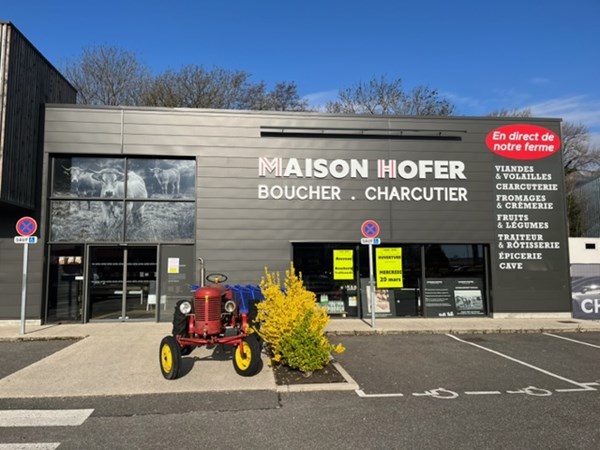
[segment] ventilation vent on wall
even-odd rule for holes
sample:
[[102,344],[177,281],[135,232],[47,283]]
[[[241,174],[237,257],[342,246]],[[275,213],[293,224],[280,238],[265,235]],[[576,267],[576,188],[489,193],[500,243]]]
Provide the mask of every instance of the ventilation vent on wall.
[[319,128],[291,127],[261,127],[261,137],[309,138],[330,139],[380,140],[415,140],[438,141],[461,141],[466,131],[456,130],[425,130],[403,129],[364,129],[342,128],[329,128],[325,129]]

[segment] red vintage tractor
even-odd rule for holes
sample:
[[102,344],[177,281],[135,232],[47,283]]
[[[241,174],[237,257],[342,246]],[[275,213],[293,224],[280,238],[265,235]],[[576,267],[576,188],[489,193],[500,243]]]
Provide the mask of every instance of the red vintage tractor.
[[243,296],[233,299],[232,290],[223,284],[228,279],[224,274],[212,273],[205,278],[211,284],[197,288],[193,300],[180,300],[175,307],[172,335],[167,336],[162,339],[159,353],[161,372],[166,379],[177,379],[181,367],[182,357],[188,355],[198,346],[229,345],[234,347],[233,364],[236,372],[242,376],[253,376],[261,369],[261,343],[256,333],[250,333],[248,321],[250,303]]

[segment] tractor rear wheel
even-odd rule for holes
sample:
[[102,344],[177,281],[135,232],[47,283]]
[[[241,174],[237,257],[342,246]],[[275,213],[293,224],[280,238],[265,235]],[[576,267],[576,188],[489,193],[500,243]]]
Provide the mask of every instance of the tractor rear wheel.
[[233,357],[233,363],[235,370],[239,375],[248,377],[254,375],[259,371],[261,363],[261,345],[256,335],[250,335],[239,344],[235,349]]
[[162,376],[167,379],[172,380],[178,377],[181,364],[181,350],[179,344],[173,336],[167,336],[162,339],[160,346],[159,358]]

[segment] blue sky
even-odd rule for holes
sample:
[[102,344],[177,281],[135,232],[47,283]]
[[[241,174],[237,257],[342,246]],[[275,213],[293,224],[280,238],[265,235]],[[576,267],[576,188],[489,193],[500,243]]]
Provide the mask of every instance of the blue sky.
[[600,0],[505,0],[473,1],[423,0],[411,2],[396,0],[306,0],[299,2],[267,0],[124,0],[50,2],[46,0],[22,1],[6,0],[0,9],[0,20],[11,21],[57,68],[78,57],[84,47],[115,46],[131,51],[155,73],[189,64],[240,70],[250,73],[254,81],[265,80],[269,86],[278,81],[295,81],[301,94],[316,107],[335,97],[338,90],[383,74],[389,79],[401,78],[406,89],[422,84],[437,89],[456,104],[458,115],[485,115],[500,108],[531,108],[536,117],[557,117],[586,124],[593,134],[595,144],[600,144]]

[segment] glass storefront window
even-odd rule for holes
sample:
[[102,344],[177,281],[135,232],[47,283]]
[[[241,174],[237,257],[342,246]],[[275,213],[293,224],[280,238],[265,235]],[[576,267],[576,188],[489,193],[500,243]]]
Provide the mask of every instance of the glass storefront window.
[[487,314],[487,308],[485,298],[485,261],[483,245],[475,244],[458,245],[454,244],[449,245],[425,245],[425,315],[431,317],[482,316]]
[[[130,158],[127,163],[128,169],[128,173],[134,173],[139,175],[145,182],[148,198],[166,200],[195,200],[195,162],[191,160],[165,159],[148,159]],[[131,183],[128,185],[127,198],[135,198],[133,187]]]
[[50,242],[124,242],[193,242],[195,223],[195,159],[114,158],[94,157],[57,157],[53,159],[50,206]]
[[51,201],[50,238],[51,242],[79,241],[84,242],[99,242],[122,241],[123,237],[123,203],[114,201],[91,201],[87,202],[77,201],[57,201]]
[[[388,273],[401,274],[401,284],[376,286],[375,314],[379,316],[393,316],[400,317],[421,316],[436,317],[479,316],[487,314],[484,246],[480,244],[427,244],[388,244],[380,248],[388,248],[395,254],[401,253],[401,266],[384,268]],[[318,302],[327,307],[331,314],[368,317],[371,313],[367,289],[369,282],[369,259],[367,246],[347,243],[294,243],[293,248],[294,266],[303,276],[305,286],[316,294]],[[354,276],[353,280],[336,280],[335,272],[344,273],[343,267],[336,267],[334,259],[340,250],[352,249]],[[377,256],[374,260],[374,271],[377,275]]]
[[136,226],[135,223],[128,223],[126,230],[125,237],[127,241],[136,242],[186,242],[193,238],[194,234],[195,204],[190,202],[146,202],[142,205],[137,202],[127,202],[128,208],[135,208],[139,206],[143,206],[143,213],[144,217],[150,217],[149,226]]
[[158,295],[158,248],[171,243],[174,255],[191,253],[195,239],[196,193],[196,159],[109,157],[87,156],[83,157],[55,156],[50,161],[50,196],[48,200],[50,255],[46,321],[53,322],[65,320],[86,321],[91,319],[134,320],[161,319],[161,314],[168,318],[167,305],[172,310],[172,289],[188,268],[193,271],[193,260],[178,264],[178,272],[161,288],[165,293]]
[[[358,288],[358,281],[355,274],[358,269],[358,253],[356,244],[294,244],[294,264],[296,271],[301,273],[307,289],[315,293],[317,301],[328,310],[331,315],[358,316],[359,299]],[[343,276],[335,276],[334,250],[351,250],[352,269],[346,264],[346,270]],[[348,257],[349,253],[343,256]]]

